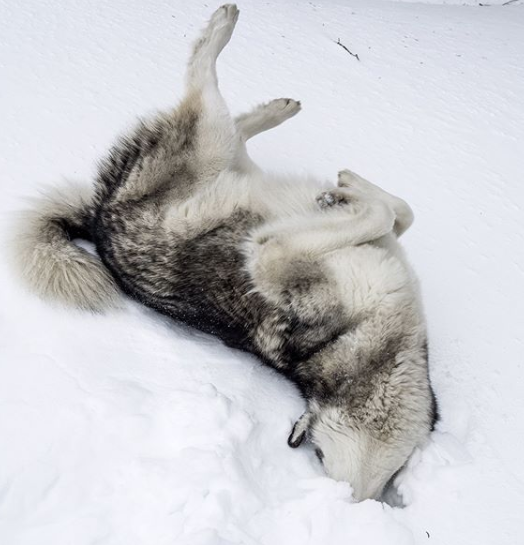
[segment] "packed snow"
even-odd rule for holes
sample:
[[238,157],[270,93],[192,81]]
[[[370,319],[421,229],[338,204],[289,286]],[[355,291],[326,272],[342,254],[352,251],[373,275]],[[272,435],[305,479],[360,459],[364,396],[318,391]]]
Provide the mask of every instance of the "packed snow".
[[[398,484],[407,507],[396,508],[373,501],[352,504],[350,484],[328,479],[310,448],[289,449],[285,439],[305,405],[292,385],[248,355],[224,347],[217,340],[175,324],[129,301],[125,310],[96,316],[49,306],[27,292],[11,268],[3,248],[0,266],[0,545],[108,545],[357,544],[514,545],[524,542],[524,405],[523,385],[524,247],[524,5],[523,1],[445,2],[462,5],[345,0],[304,1],[244,0],[234,37],[218,62],[221,87],[233,112],[239,113],[259,102],[281,96],[301,99],[304,111],[284,125],[253,140],[249,148],[256,161],[270,170],[308,172],[334,181],[338,169],[349,168],[409,200],[417,219],[403,241],[421,281],[429,326],[431,372],[442,418],[426,449],[416,452]],[[175,104],[183,88],[182,76],[190,45],[217,5],[178,0],[46,1],[0,2],[1,233],[8,240],[16,211],[25,206],[23,199],[66,177],[92,182],[96,162],[135,117]]]

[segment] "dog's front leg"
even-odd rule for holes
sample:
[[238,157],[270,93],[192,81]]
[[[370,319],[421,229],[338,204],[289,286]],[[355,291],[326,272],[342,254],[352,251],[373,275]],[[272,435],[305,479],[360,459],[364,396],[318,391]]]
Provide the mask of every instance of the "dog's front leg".
[[344,177],[343,171],[339,176],[339,187],[321,193],[317,199],[319,211],[304,215],[279,220],[265,225],[253,233],[253,241],[262,246],[268,244],[280,246],[289,254],[298,255],[302,254],[318,257],[328,252],[349,246],[356,246],[374,241],[392,232],[396,218],[395,213],[390,205],[385,200],[369,194],[365,190],[361,190],[358,181],[350,187],[342,186],[340,182]]
[[412,225],[414,218],[413,212],[408,204],[402,199],[387,192],[378,186],[351,171],[347,169],[339,173],[338,186],[347,188],[358,187],[358,190],[371,198],[377,198],[389,205],[394,212],[396,217],[394,227],[395,234],[399,237]]

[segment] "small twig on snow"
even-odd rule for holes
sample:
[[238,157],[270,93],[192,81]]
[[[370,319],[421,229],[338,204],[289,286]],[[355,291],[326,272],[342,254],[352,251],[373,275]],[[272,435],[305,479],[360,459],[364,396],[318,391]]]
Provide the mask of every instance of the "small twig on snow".
[[[499,5],[501,6],[505,6],[510,5],[514,3],[520,1],[518,0],[507,0],[507,1]],[[495,5],[491,4],[479,3],[479,6],[484,7],[491,7]]]
[[352,52],[342,43],[341,42],[339,38],[335,43],[341,47],[346,51],[352,56],[356,58],[359,62],[360,60],[359,55]]

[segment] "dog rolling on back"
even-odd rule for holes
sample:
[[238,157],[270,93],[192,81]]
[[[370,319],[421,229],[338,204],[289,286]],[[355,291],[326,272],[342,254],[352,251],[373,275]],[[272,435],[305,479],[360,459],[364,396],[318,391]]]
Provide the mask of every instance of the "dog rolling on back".
[[[117,304],[121,292],[166,315],[221,338],[227,345],[251,352],[295,383],[307,401],[307,411],[295,425],[287,442],[295,448],[307,437],[314,445],[328,475],[351,483],[355,499],[379,498],[389,480],[401,468],[416,447],[424,444],[434,423],[436,412],[428,375],[425,325],[416,280],[396,239],[413,223],[409,205],[346,169],[338,174],[338,185],[326,186],[314,180],[268,175],[252,162],[245,147],[248,139],[283,122],[298,112],[301,104],[288,98],[275,100],[233,119],[218,89],[215,61],[231,37],[239,12],[234,4],[218,8],[195,46],[187,70],[186,94],[177,108],[140,123],[132,133],[118,141],[101,167],[92,195],[70,189],[47,196],[27,216],[17,244],[21,274],[41,296],[98,312]],[[89,239],[96,244],[99,260],[71,242],[75,238]]]

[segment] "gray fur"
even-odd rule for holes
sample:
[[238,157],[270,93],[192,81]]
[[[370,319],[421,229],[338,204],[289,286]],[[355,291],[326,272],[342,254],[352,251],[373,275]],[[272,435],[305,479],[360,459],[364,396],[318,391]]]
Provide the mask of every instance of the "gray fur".
[[49,301],[57,301],[86,310],[99,311],[119,305],[121,296],[114,279],[98,259],[72,243],[71,238],[86,238],[86,225],[89,221],[92,213],[91,207],[93,191],[81,186],[70,185],[59,188],[53,188],[39,198],[33,199],[33,207],[21,213],[18,219],[17,234],[12,246],[15,265],[23,279],[38,295]]
[[[84,199],[71,195],[64,198],[50,197],[26,218],[25,233],[19,237],[19,257],[25,279],[42,295],[85,308],[98,309],[119,299],[115,284],[131,297],[171,317],[218,336],[229,345],[253,353],[297,384],[309,406],[291,433],[288,443],[295,448],[308,436],[330,476],[351,481],[355,499],[377,498],[414,449],[424,443],[433,425],[435,407],[428,376],[425,324],[416,280],[396,239],[413,223],[410,206],[350,171],[340,171],[337,186],[326,187],[313,179],[287,178],[264,173],[250,158],[244,144],[249,138],[286,120],[300,111],[299,102],[280,98],[233,119],[219,91],[215,60],[230,38],[239,13],[235,6],[228,4],[216,11],[197,43],[188,66],[186,96],[176,109],[140,123],[134,132],[120,140],[100,167],[95,194]],[[94,241],[103,264],[69,242],[74,233]]]

